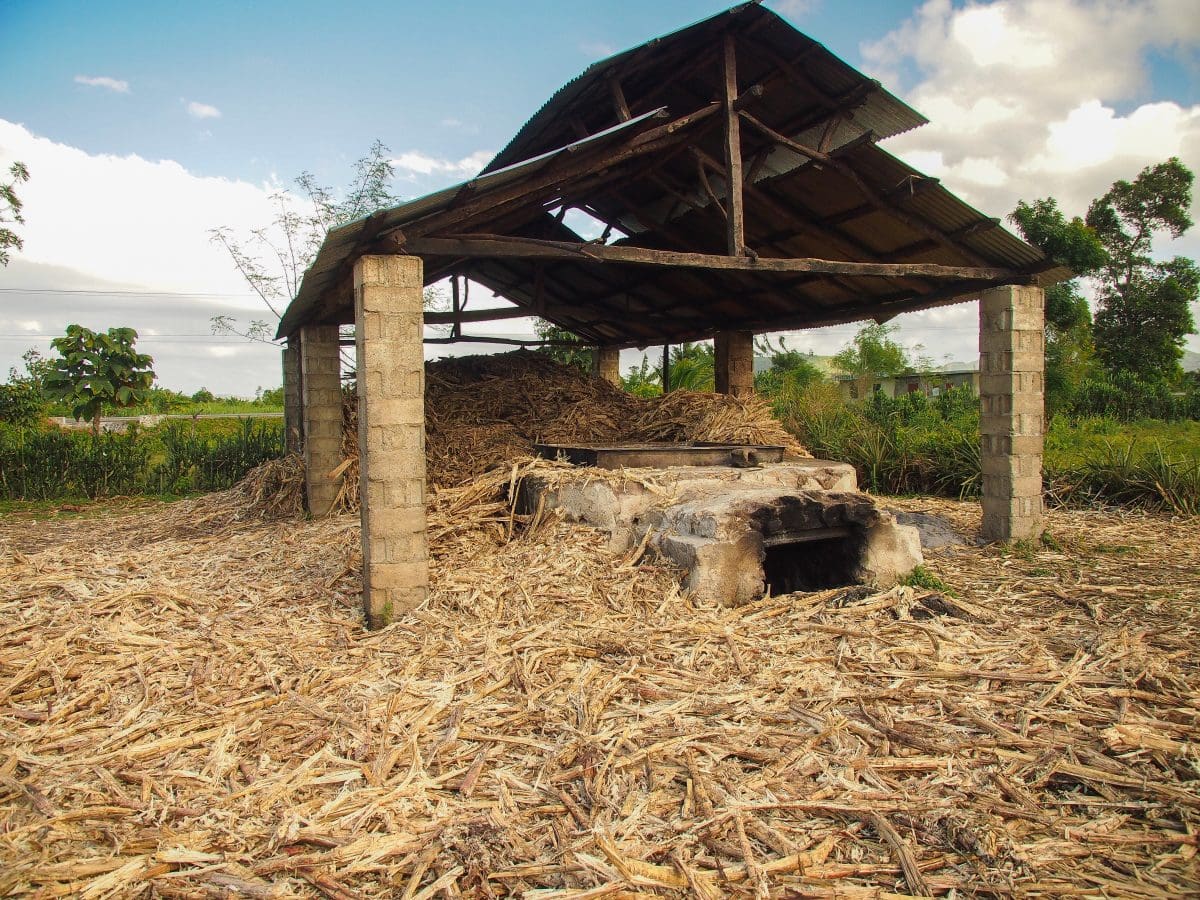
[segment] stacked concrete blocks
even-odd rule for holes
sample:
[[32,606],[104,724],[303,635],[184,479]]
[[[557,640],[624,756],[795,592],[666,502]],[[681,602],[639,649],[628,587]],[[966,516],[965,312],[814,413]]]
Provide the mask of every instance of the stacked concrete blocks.
[[422,260],[411,256],[363,256],[354,266],[360,477],[363,560],[363,595],[368,626],[375,629],[389,624],[395,615],[410,611],[426,600],[428,588],[428,561],[425,496],[425,446]]
[[340,483],[328,476],[342,462],[342,400],[340,378],[339,338],[337,325],[303,326],[300,336],[300,370],[302,390],[302,428],[306,469],[306,494],[309,513],[316,517],[328,515],[337,497]]
[[285,446],[288,452],[299,452],[302,446],[303,420],[301,378],[301,356],[299,339],[290,339],[282,352],[284,403]]
[[983,533],[984,539],[1007,541],[1040,536],[1042,528],[1042,463],[1044,440],[1044,293],[1040,287],[1006,286],[983,292],[980,303],[980,367]]
[[754,334],[748,331],[717,332],[714,343],[715,387],[717,392],[737,396],[748,396],[754,392]]
[[619,349],[614,347],[594,347],[592,353],[592,374],[597,377],[616,386],[621,385],[619,359],[620,353]]

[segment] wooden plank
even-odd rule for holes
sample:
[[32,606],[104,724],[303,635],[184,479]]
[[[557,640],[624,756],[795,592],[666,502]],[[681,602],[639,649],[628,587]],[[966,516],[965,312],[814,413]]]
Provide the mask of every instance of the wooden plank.
[[518,307],[512,308],[498,308],[471,310],[460,310],[457,315],[452,311],[442,312],[426,311],[424,315],[425,324],[436,325],[464,323],[479,323],[533,316],[537,314],[532,310]]
[[736,66],[736,43],[732,33],[724,36],[723,71],[723,104],[725,135],[727,248],[729,255],[739,257],[745,255],[743,180],[739,115],[736,105],[738,98]]
[[800,258],[738,257],[652,249],[623,245],[607,245],[540,240],[494,235],[427,237],[406,239],[400,246],[406,252],[423,256],[450,256],[466,258],[496,258],[505,257],[559,259],[581,262],[607,262],[752,272],[804,272],[883,277],[951,278],[989,280],[1020,277],[1021,273],[1008,268],[953,266],[924,263],[886,263]]
[[619,122],[629,121],[632,116],[619,80],[615,77],[610,77],[608,80],[610,91],[617,116]]
[[506,184],[493,190],[481,190],[468,202],[449,209],[439,211],[405,226],[405,233],[420,234],[464,221],[483,212],[489,212],[508,202],[535,198],[543,193],[561,191],[571,178],[582,177],[683,141],[691,127],[717,113],[722,104],[716,102],[669,122],[640,133],[615,148],[599,153],[589,153],[586,149],[548,161],[545,167],[515,183]]

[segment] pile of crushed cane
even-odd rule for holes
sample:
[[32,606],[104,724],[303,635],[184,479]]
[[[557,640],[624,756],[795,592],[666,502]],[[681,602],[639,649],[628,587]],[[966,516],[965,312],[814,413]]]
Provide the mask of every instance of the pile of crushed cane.
[[[514,458],[532,454],[534,443],[688,442],[693,441],[726,442],[783,446],[790,456],[810,455],[774,417],[768,403],[757,395],[740,398],[721,394],[681,391],[645,400],[541,353],[520,350],[512,353],[448,358],[426,364],[426,451],[428,483],[435,486],[458,486]],[[338,509],[357,509],[357,410],[354,395],[348,392],[343,410],[343,456],[348,465],[337,473],[343,477]]]
[[[1047,542],[1007,547],[964,544],[926,553],[928,570],[954,590],[846,588],[774,597],[735,610],[701,604],[679,591],[678,573],[648,558],[609,555],[604,534],[548,516],[524,518],[510,504],[517,481],[552,461],[511,461],[467,482],[430,490],[431,596],[421,608],[378,633],[362,628],[358,516],[294,517],[299,463],[275,462],[223,495],[82,516],[0,518],[0,894],[48,897],[630,897],[1183,896],[1200,891],[1200,671],[1200,523],[1145,513],[1052,510]],[[979,530],[978,505],[925,499],[892,504],[943,516],[968,538]]]

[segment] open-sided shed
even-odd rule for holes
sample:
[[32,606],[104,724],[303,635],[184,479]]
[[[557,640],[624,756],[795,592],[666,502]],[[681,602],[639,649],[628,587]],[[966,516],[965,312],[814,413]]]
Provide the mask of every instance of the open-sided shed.
[[[901,312],[979,298],[985,529],[995,539],[1036,533],[1041,511],[1043,284],[1062,275],[1042,254],[876,144],[927,121],[901,101],[757,3],[751,2],[598,63],[556,93],[477,178],[338,228],[329,235],[280,325],[291,420],[302,434],[309,474],[308,506],[315,515],[326,511],[337,487],[323,476],[339,463],[341,417],[338,375],[338,325],[356,324],[365,595],[369,621],[376,626],[425,596],[423,324],[449,323],[459,338],[464,324],[513,314],[542,316],[595,345],[598,372],[614,379],[619,348],[715,338],[718,391],[752,391],[753,334],[867,319],[884,321]],[[457,289],[450,313],[422,314],[422,287],[450,275],[478,282],[517,305],[513,313],[465,309]],[[569,211],[584,211],[604,228],[601,238],[587,241],[569,226]]]

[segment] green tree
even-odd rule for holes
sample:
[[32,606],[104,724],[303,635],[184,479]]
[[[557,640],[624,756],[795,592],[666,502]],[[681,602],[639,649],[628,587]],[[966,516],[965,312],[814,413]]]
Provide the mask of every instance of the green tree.
[[582,343],[576,334],[544,319],[536,319],[535,330],[541,340],[557,342],[578,342],[578,346],[572,346],[566,343],[552,343],[538,347],[536,352],[549,356],[562,364],[572,366],[586,372],[590,372],[592,368],[592,355],[590,347]]
[[[712,392],[715,388],[715,350],[711,343],[694,343],[687,342],[671,347],[669,378],[671,390],[686,390],[704,392]],[[662,374],[659,370],[659,381],[661,386]]]
[[24,372],[10,366],[7,383],[0,385],[0,421],[23,426],[35,424],[45,413],[47,402],[44,386],[45,377],[51,365],[38,350],[32,348],[23,353]]
[[[387,146],[376,140],[366,154],[353,165],[353,178],[343,193],[319,184],[313,174],[306,171],[295,179],[300,192],[279,191],[271,196],[276,208],[276,215],[268,225],[252,230],[248,236],[239,236],[229,227],[215,228],[210,233],[211,239],[225,249],[244,280],[270,313],[270,319],[255,319],[244,325],[235,317],[224,315],[212,317],[211,322],[213,333],[237,335],[252,340],[270,342],[284,310],[298,292],[303,276],[331,230],[397,204],[400,200],[389,190],[394,171]],[[425,309],[444,309],[448,305],[445,296],[433,287],[425,290]]]
[[[1075,278],[1052,285],[1046,289],[1045,325],[1046,341],[1045,395],[1047,408],[1052,411],[1068,406],[1082,384],[1095,373],[1095,352],[1093,340],[1091,312]],[[1067,221],[1054,198],[1044,198],[1028,204],[1021,200],[1009,218],[1027,241],[1042,250],[1051,259],[1080,276],[1095,274],[1107,260],[1107,255],[1095,231],[1078,216]]]
[[896,326],[884,323],[864,325],[848,345],[831,359],[834,367],[845,374],[853,376],[860,385],[874,378],[892,377],[908,370],[912,367],[908,352],[891,337],[899,330]]
[[1103,246],[1107,257],[1100,269],[1094,332],[1098,356],[1107,373],[1129,372],[1141,379],[1177,382],[1183,376],[1179,363],[1185,336],[1196,330],[1190,307],[1200,292],[1200,272],[1192,260],[1181,257],[1158,263],[1150,255],[1153,239],[1161,233],[1177,239],[1193,225],[1189,213],[1194,175],[1177,157],[1162,163],[1144,168],[1134,181],[1118,181],[1089,207],[1086,220]]
[[756,350],[758,354],[767,356],[771,362],[771,369],[755,374],[755,389],[760,393],[771,395],[780,394],[785,388],[800,390],[820,381],[825,377],[821,369],[813,363],[808,355],[786,346],[786,338],[780,335],[778,346],[774,345],[768,335],[756,340]]
[[8,225],[25,224],[22,213],[23,203],[16,193],[17,185],[29,181],[28,168],[22,162],[13,162],[9,169],[9,181],[0,182],[0,266],[7,266],[10,258],[8,250],[11,248],[19,250],[23,247],[23,241]]
[[68,328],[65,336],[52,340],[52,346],[61,356],[51,360],[51,366],[45,378],[45,389],[48,396],[65,401],[71,407],[74,418],[91,420],[94,435],[100,434],[100,421],[105,407],[124,408],[146,401],[155,376],[152,370],[153,357],[139,353],[133,348],[138,334],[131,328],[111,328],[103,335],[73,323]]
[[631,366],[627,374],[621,378],[623,389],[629,393],[639,397],[646,398],[661,395],[662,391],[661,382],[661,367],[655,367],[651,365],[646,354],[643,354],[640,366]]

